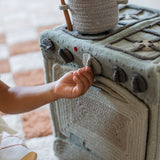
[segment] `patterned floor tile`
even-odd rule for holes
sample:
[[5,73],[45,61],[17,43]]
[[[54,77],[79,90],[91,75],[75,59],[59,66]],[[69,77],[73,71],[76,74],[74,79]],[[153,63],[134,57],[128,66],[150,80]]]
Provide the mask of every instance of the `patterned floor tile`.
[[29,8],[29,14],[30,12],[32,22],[34,27],[37,27],[49,25],[60,23],[64,23],[64,19],[62,11],[59,10],[59,1],[55,0],[49,0],[45,1],[41,1],[38,5],[36,2],[32,2],[32,3]]
[[4,44],[0,44],[0,59],[4,59],[9,58],[9,56],[8,45]]
[[4,24],[5,30],[8,34],[9,33],[17,31],[22,30],[23,27],[23,30],[30,28],[32,28],[32,24],[28,15],[26,11],[25,10],[23,11],[17,12],[11,15],[7,16],[5,16],[4,20]]
[[5,115],[2,117],[8,125],[9,127],[17,131],[17,135],[18,135],[23,138],[24,138],[23,125],[21,119],[20,114],[15,114],[13,115]]
[[53,148],[53,143],[54,137],[51,135],[44,137],[33,138],[26,141],[26,145],[32,150],[36,152],[38,155],[38,159],[36,160],[59,160],[59,158],[58,158],[54,155]]
[[44,84],[44,73],[43,69],[39,69],[35,70],[31,69],[33,70],[27,71],[18,72],[13,75],[15,82],[17,86],[31,86]]
[[20,72],[23,71],[27,71],[32,69],[36,69],[43,68],[43,62],[42,53],[40,52],[32,52],[34,53],[30,53],[22,54],[10,57],[10,60],[9,58],[12,73]]
[[4,26],[2,22],[2,18],[0,16],[0,22],[1,20],[0,25],[0,34],[4,34],[5,31]]
[[37,27],[50,25],[58,23],[62,23],[63,21],[60,19],[57,20],[57,17],[53,17],[52,15],[48,16],[42,15],[44,16],[35,16],[33,15],[31,19],[34,27]]
[[0,34],[0,44],[4,44],[6,41],[6,39],[5,34]]
[[28,139],[36,137],[42,137],[47,136],[52,134],[52,127],[50,119],[49,110],[47,109],[43,109],[39,110],[36,110],[31,112],[25,113],[21,115],[23,125],[23,129],[25,134],[26,139]]
[[10,65],[8,59],[2,59],[4,60],[0,60],[0,73],[6,73],[10,72]]
[[54,28],[62,24],[53,24],[55,25],[42,26],[38,27],[37,29],[39,37],[40,37],[40,35],[43,31]]
[[1,14],[3,14],[3,16],[13,15],[13,13],[16,13],[20,11],[24,11],[25,7],[25,5],[23,5],[22,6],[21,1],[17,0],[0,0],[0,6]]
[[7,32],[6,36],[6,40],[9,45],[19,43],[28,41],[37,40],[38,38],[38,34],[36,29],[34,28],[29,28],[27,29],[22,29],[17,31],[11,32]]
[[15,86],[15,82],[13,78],[13,74],[11,73],[4,73],[0,74],[0,80],[1,80],[7,84],[8,86],[13,87]]
[[29,41],[27,42],[17,43],[10,46],[9,47],[9,51],[11,56],[14,55],[25,53],[36,52],[36,51],[40,51],[39,41]]

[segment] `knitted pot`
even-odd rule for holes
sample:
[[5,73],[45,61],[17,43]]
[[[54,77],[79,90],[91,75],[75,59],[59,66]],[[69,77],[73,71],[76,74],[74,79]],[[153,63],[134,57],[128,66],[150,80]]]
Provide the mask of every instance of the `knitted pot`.
[[99,33],[104,32],[111,29],[117,25],[118,21],[118,3],[127,3],[127,0],[122,0],[117,2],[117,0],[68,0],[69,9],[70,9],[72,17],[73,29],[74,30],[78,31],[84,34],[95,34]]

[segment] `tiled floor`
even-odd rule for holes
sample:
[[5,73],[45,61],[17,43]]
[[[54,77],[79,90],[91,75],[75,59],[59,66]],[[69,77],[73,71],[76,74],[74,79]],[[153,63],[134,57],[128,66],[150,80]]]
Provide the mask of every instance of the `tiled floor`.
[[[36,85],[43,84],[44,82],[43,60],[42,55],[40,51],[39,42],[40,33],[44,30],[49,29],[65,22],[63,17],[63,13],[58,9],[59,1],[55,0],[0,0],[0,72],[1,80],[5,81],[9,86]],[[50,160],[57,159],[53,156],[52,149],[52,140],[53,142],[52,129],[51,124],[49,118],[48,105],[41,108],[45,109],[43,116],[41,110],[38,110],[20,115],[3,115],[4,118],[12,128],[17,129],[20,135],[26,138],[26,142],[29,147],[30,148],[38,153],[39,157],[38,156],[39,160]],[[143,5],[154,8],[160,8],[160,0],[129,0],[130,3],[133,3]]]
[[[47,29],[49,29],[61,24],[64,23],[63,13],[58,9],[59,4],[57,0],[0,0],[0,78],[5,82],[11,87],[18,86],[36,85],[43,84],[44,82],[43,60],[39,45],[39,41],[41,32]],[[50,119],[49,114],[48,105],[41,107],[41,110],[37,110],[27,113],[23,114],[11,115],[3,115],[3,118],[7,121],[9,126],[10,126],[18,131],[18,135],[26,139],[26,143],[30,149],[36,151],[38,154],[38,160],[45,160],[43,159],[51,160],[56,159],[53,154],[53,143],[52,128]]]
[[[46,1],[40,0],[1,0],[0,3],[0,63],[0,69],[1,79],[11,86],[20,85],[29,85],[34,84],[32,85],[40,84],[44,83],[43,69],[43,62],[40,50],[39,43],[39,39],[40,33],[44,30],[51,28],[63,23],[64,21],[62,12],[58,10],[58,1],[54,0],[44,0]],[[34,71],[31,70],[34,69]]]

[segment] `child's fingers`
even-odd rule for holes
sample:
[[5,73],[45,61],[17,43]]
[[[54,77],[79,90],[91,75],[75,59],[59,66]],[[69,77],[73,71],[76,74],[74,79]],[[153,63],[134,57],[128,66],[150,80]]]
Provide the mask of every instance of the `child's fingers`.
[[92,68],[89,66],[84,67],[85,69],[85,71],[90,72],[93,78],[94,78],[94,74]]
[[84,87],[84,90],[82,91],[83,93],[84,94],[90,86],[90,83],[88,79],[80,73],[79,72],[78,74],[79,70],[73,75],[76,75],[77,78],[80,79]]
[[87,66],[80,69],[84,72],[87,72],[92,78],[93,80],[94,78],[94,74],[92,68],[89,66]]
[[75,72],[75,76],[73,76],[73,80],[76,84],[76,85],[73,91],[73,95],[76,96],[82,95],[84,90],[85,90],[84,84],[83,83],[76,73]]
[[92,71],[91,67],[87,66],[88,67],[84,67],[77,70],[79,71],[74,71],[73,74],[73,81],[77,84],[76,87],[77,85],[76,91],[79,92],[80,95],[83,95],[88,89],[92,84],[93,83],[94,75]]
[[91,73],[84,71],[80,70],[77,72],[81,75],[79,76],[84,76],[88,82],[89,84],[89,86],[91,86],[93,82],[93,78],[91,74]]
[[90,66],[88,66],[83,68],[79,70],[78,71],[78,72],[87,78],[90,84],[91,86],[92,84],[94,79],[94,75],[91,69],[91,71],[88,71],[88,67]]
[[60,79],[63,80],[61,79],[66,80],[72,79],[74,72],[75,71],[71,71],[69,72],[64,74]]
[[90,81],[81,73],[82,74],[78,74],[78,78],[80,78],[84,86],[84,93],[87,91],[90,86]]
[[80,74],[78,72],[74,72],[73,75],[73,81],[77,84],[82,88],[84,89],[85,85],[84,81],[81,77],[80,79]]

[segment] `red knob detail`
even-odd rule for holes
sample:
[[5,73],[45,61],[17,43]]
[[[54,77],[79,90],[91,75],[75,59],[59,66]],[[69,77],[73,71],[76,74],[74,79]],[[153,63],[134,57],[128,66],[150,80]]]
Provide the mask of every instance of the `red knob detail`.
[[74,51],[77,52],[78,52],[78,48],[76,47],[74,47]]

